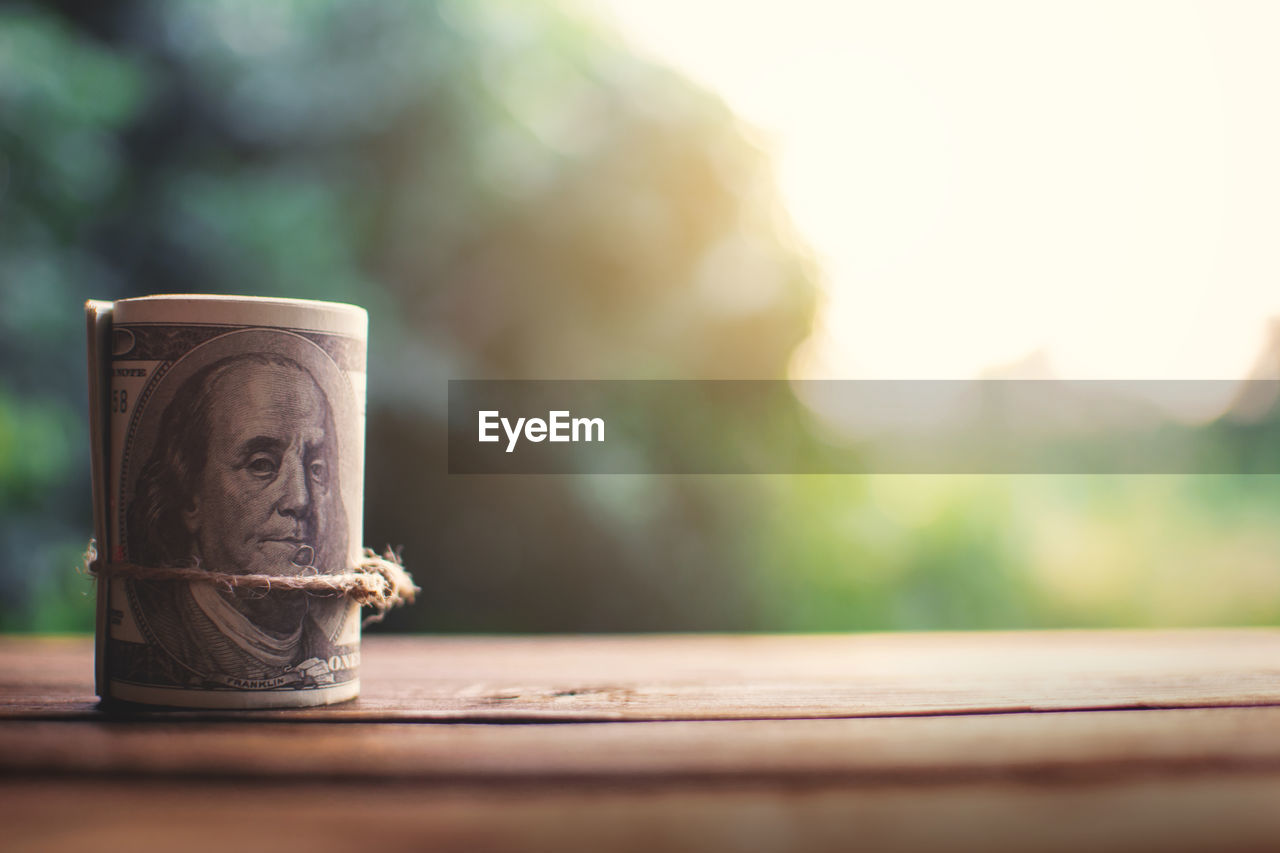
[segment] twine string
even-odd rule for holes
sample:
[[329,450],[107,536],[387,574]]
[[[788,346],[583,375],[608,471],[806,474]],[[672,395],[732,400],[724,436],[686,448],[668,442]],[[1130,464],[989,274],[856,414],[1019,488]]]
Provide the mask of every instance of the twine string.
[[393,607],[414,601],[419,589],[403,566],[398,554],[389,549],[380,555],[368,548],[363,549],[362,558],[346,572],[339,574],[273,575],[257,574],[236,574],[206,570],[198,567],[152,567],[123,562],[107,562],[99,559],[95,541],[91,541],[84,557],[85,569],[97,578],[123,578],[137,580],[181,581],[210,584],[227,592],[241,590],[256,591],[263,597],[274,591],[299,591],[323,597],[345,596],[363,607],[371,607],[374,612],[365,622],[377,622]]

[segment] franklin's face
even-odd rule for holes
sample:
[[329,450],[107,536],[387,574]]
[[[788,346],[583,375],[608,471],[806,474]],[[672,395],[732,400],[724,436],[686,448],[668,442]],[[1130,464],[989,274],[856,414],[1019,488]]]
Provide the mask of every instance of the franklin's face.
[[290,366],[250,364],[231,368],[219,377],[211,393],[211,420],[206,463],[200,482],[184,517],[202,565],[210,570],[236,573],[297,574],[299,565],[313,564],[316,541],[315,503],[327,493],[333,473],[327,469],[325,444],[336,439],[326,434],[326,411],[320,390],[309,376]]

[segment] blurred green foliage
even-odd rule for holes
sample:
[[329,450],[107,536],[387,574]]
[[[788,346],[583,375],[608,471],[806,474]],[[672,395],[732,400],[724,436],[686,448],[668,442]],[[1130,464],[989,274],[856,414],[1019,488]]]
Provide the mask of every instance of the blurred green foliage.
[[[549,2],[134,0],[109,4],[66,1],[0,8],[0,631],[92,629],[91,582],[74,571],[90,527],[81,301],[162,292],[220,292],[346,300],[369,308],[371,325],[365,541],[400,545],[424,590],[423,603],[390,616],[386,629],[435,631],[820,630],[1272,622],[1280,613],[1275,478],[871,477],[446,477],[444,470],[447,378],[779,378],[817,311],[816,271],[778,203],[768,160],[718,99],[630,52],[616,35]],[[658,434],[662,412],[643,413]]]

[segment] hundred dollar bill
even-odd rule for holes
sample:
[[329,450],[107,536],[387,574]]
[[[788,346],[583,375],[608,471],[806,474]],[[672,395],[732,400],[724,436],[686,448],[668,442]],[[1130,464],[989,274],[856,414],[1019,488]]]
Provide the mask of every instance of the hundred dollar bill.
[[[148,297],[87,304],[95,527],[99,568],[96,689],[103,700],[203,708],[293,707],[340,702],[357,696],[360,650],[359,604],[352,598],[272,585],[274,578],[341,576],[361,560],[366,313],[355,306],[310,301],[185,295]],[[172,578],[194,570],[222,578],[220,584]],[[256,585],[239,586],[236,579],[256,579]]]

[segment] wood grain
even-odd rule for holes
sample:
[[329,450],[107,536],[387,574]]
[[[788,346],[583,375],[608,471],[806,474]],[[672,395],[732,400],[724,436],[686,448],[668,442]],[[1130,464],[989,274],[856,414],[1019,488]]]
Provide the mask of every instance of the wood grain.
[[228,849],[527,850],[1249,850],[1280,849],[1280,630],[1236,630],[741,637],[731,636],[368,638],[361,700],[334,708],[285,711],[103,713],[94,707],[91,642],[84,638],[0,638],[0,838],[5,850],[224,850]]
[[784,788],[747,784],[722,790],[677,784],[593,789],[555,787],[492,788],[309,784],[296,785],[138,782],[39,781],[25,784],[0,783],[0,813],[7,851],[171,851],[223,853],[228,850],[301,851],[614,851],[644,853],[655,851],[954,851],[958,853],[1129,851],[1223,853],[1274,850],[1280,837],[1280,775],[1254,777],[1200,776],[1094,785],[985,782],[924,787],[826,785]]
[[646,780],[683,780],[715,785],[752,780],[794,783],[927,784],[980,780],[1095,781],[1219,773],[1280,773],[1280,708],[1250,708],[808,720],[486,725],[250,722],[121,722],[11,721],[0,727],[0,774],[59,777],[316,780],[340,782],[410,781],[437,784],[506,784],[535,782],[591,785]]
[[[1280,704],[1280,629],[1231,630],[888,634],[825,636],[668,636],[495,638],[366,638],[360,700],[324,709],[250,712],[162,712],[167,719],[296,719],[368,721],[557,721],[773,719],[1100,709],[1216,707]],[[0,719],[95,718],[91,643],[86,639],[0,638]]]

